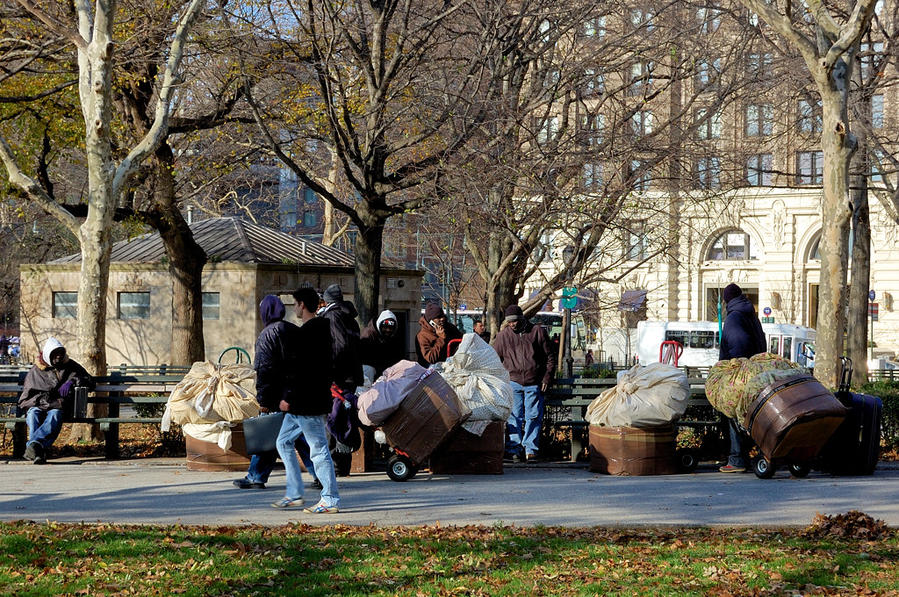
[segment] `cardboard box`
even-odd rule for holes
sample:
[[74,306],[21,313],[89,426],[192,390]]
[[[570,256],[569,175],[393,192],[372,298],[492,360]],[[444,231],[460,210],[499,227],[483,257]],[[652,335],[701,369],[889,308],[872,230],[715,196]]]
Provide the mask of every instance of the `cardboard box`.
[[505,421],[492,421],[482,435],[478,436],[462,428],[432,453],[430,460],[430,469],[433,474],[503,474],[503,458],[505,442]]
[[614,427],[590,426],[590,471],[616,475],[637,476],[671,474],[677,473],[676,446],[677,431],[673,425],[650,428]]
[[197,471],[241,471],[246,472],[249,466],[250,459],[246,452],[242,424],[232,428],[232,448],[224,452],[216,443],[200,440],[185,434],[187,469]]
[[405,397],[398,408],[382,425],[382,429],[386,436],[389,444],[397,450],[405,454],[417,465],[423,464],[440,444],[450,436],[471,414],[469,409],[462,404],[454,391],[438,373],[433,372],[419,382],[418,386]]

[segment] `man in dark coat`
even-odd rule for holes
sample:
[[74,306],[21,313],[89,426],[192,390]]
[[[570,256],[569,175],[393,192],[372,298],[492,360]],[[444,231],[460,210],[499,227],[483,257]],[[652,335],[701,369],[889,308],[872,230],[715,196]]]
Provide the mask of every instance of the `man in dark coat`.
[[[742,293],[742,289],[735,283],[731,283],[722,290],[722,301],[726,304],[727,314],[724,321],[719,350],[719,360],[738,358],[747,358],[766,351],[766,338],[757,314],[750,300]],[[727,464],[719,468],[720,472],[734,473],[745,472],[749,440],[734,419],[729,419],[730,435],[730,452]]]
[[406,358],[406,349],[404,339],[398,331],[397,317],[391,310],[383,310],[376,321],[370,321],[361,334],[361,356],[362,364],[372,367],[376,372],[373,381],[382,375],[385,370],[400,361]]
[[419,321],[420,329],[416,337],[416,351],[419,364],[426,367],[439,362],[444,362],[448,357],[448,347],[451,340],[461,339],[463,335],[456,326],[449,322],[439,303],[433,302],[427,304],[424,314]]
[[[297,356],[297,336],[299,328],[292,323],[284,321],[285,306],[277,296],[267,295],[260,301],[259,312],[264,327],[256,340],[254,354],[254,368],[256,372],[256,398],[262,413],[279,411],[280,401],[296,390],[295,363]],[[247,475],[242,479],[235,480],[233,484],[240,489],[264,489],[278,456],[277,450],[252,455]],[[315,479],[314,467],[309,457],[309,447],[304,441],[298,441],[297,448],[310,474]]]
[[279,409],[286,414],[276,443],[278,451],[284,463],[287,478],[285,497],[271,505],[278,508],[289,508],[303,505],[303,488],[299,464],[294,447],[295,441],[302,435],[310,447],[311,459],[323,487],[318,503],[305,509],[309,513],[322,514],[337,513],[339,509],[339,497],[334,465],[330,454],[326,421],[332,406],[332,340],[329,322],[315,315],[319,300],[317,292],[311,288],[300,288],[294,293],[297,314],[302,323],[297,335],[297,354],[295,376],[297,384],[294,391],[288,392],[280,402]]
[[29,432],[29,438],[24,455],[26,459],[31,460],[36,464],[46,463],[46,454],[60,432],[62,424],[64,402],[73,399],[75,387],[85,387],[91,391],[95,386],[93,379],[80,364],[69,358],[63,345],[55,337],[47,338],[37,362],[26,375],[18,404],[19,411],[26,411],[26,421]]
[[520,307],[511,304],[505,311],[506,326],[496,336],[493,346],[510,376],[514,396],[513,407],[507,423],[506,458],[515,461],[523,458],[530,460],[537,459],[544,411],[544,394],[552,380],[556,367],[556,353],[545,329],[526,320]]
[[489,331],[488,332],[485,325],[482,320],[476,320],[473,325],[473,331],[485,341],[489,344],[491,339],[491,335]]
[[[364,383],[360,350],[360,329],[356,319],[358,313],[354,305],[344,299],[341,287],[337,284],[332,284],[321,294],[325,305],[316,313],[329,323],[332,342],[333,382],[336,387],[332,412],[333,416],[329,418],[329,428],[335,440],[335,450],[332,454],[339,476],[349,476],[351,466],[352,452],[360,447],[361,442],[355,410],[355,389]],[[340,410],[347,404],[351,405],[347,411]],[[336,425],[342,425],[342,429],[336,429]]]

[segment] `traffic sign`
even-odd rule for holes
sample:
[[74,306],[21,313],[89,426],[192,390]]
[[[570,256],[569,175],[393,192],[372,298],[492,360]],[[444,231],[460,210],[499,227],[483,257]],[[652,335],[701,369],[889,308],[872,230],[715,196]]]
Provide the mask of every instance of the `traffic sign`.
[[562,290],[562,294],[563,298],[574,297],[576,296],[577,292],[577,288],[575,287],[564,287]]
[[873,321],[878,321],[879,309],[879,303],[869,302],[869,315]]
[[761,319],[761,323],[775,323],[775,318],[773,317],[762,317]]
[[459,309],[463,310],[467,310],[467,304],[463,303],[461,305],[460,303]]
[[876,298],[876,295],[875,290],[871,289],[869,292],[869,300],[873,302]]
[[570,309],[575,307],[577,303],[577,287],[564,287],[562,291],[561,307]]
[[766,316],[770,316],[772,311],[773,310],[769,307],[765,307],[763,310],[763,312]]

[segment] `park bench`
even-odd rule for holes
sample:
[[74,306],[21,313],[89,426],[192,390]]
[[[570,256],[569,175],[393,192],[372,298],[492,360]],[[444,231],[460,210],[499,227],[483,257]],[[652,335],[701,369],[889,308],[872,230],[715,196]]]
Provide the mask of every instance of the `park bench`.
[[[114,371],[109,375],[95,378],[97,386],[91,396],[82,388],[77,389],[86,403],[105,404],[109,407],[107,414],[94,417],[80,416],[67,418],[65,422],[97,424],[104,433],[106,459],[115,459],[119,457],[119,425],[124,424],[160,424],[161,416],[145,416],[135,413],[122,414],[122,406],[165,404],[176,384],[181,381],[188,368],[175,369],[178,373],[171,373],[173,368],[167,369],[167,374],[159,374],[157,368],[155,373],[139,375]],[[16,407],[26,372],[22,372],[17,375],[0,375],[0,421],[6,430],[12,430],[13,446],[13,457],[20,457],[24,452],[27,432],[24,413],[18,413]]]
[[[555,380],[546,393],[545,400],[546,411],[545,424],[553,429],[569,429],[571,461],[575,461],[584,448],[589,424],[585,417],[588,406],[601,393],[616,384],[616,378],[562,378]],[[689,378],[691,393],[684,418],[677,422],[677,427],[688,427],[696,429],[714,429],[716,433],[724,433],[726,422],[719,413],[712,408],[705,396],[704,379],[699,377]]]

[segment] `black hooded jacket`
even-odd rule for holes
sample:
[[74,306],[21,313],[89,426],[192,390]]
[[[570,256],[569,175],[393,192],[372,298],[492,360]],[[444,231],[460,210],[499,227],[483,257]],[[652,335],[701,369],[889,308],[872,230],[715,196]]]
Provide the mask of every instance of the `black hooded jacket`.
[[391,337],[384,336],[376,327],[376,322],[372,319],[361,333],[361,364],[373,367],[376,372],[376,378],[383,374],[384,370],[406,358],[406,352],[404,339],[398,329]]
[[332,340],[333,381],[342,389],[352,391],[363,384],[362,362],[360,355],[360,329],[356,319],[358,313],[353,304],[347,301],[338,301],[327,305],[318,315],[329,322]]
[[283,321],[285,310],[283,303],[274,296],[266,296],[260,304],[260,315],[265,326],[256,341],[254,367],[257,373],[256,386],[256,398],[260,405],[272,411],[278,412],[281,399],[290,401],[296,385],[297,335],[299,328],[294,324]]
[[723,331],[719,351],[719,360],[724,360],[736,358],[748,358],[756,354],[765,352],[767,348],[765,335],[758,317],[751,302],[746,296],[741,294],[727,302],[727,314],[723,324]]

